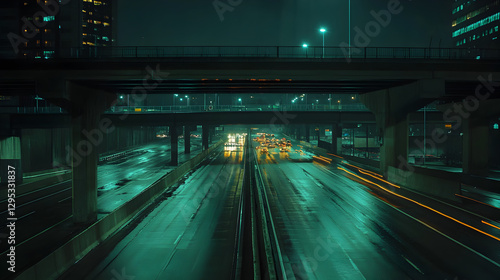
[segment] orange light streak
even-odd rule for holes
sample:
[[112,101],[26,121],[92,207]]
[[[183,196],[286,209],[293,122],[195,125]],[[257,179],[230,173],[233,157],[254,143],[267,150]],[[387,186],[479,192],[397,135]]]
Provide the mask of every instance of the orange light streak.
[[338,169],[345,171],[347,173],[359,178],[364,181],[372,183],[372,184],[377,186],[383,190],[396,196],[406,200],[414,203],[422,207],[432,211],[442,216],[452,220],[460,224],[476,231],[492,238],[500,242],[500,238],[478,229],[472,226],[452,217],[432,208],[426,205],[396,193],[385,188],[377,184],[363,178],[351,172],[350,172],[343,168],[338,167]]

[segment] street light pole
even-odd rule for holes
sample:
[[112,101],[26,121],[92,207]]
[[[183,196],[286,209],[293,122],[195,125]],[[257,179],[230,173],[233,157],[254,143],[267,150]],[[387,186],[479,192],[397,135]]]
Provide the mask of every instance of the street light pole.
[[307,59],[307,52],[308,44],[303,43],[305,44],[302,45],[305,50],[305,53]]
[[349,21],[348,25],[349,31],[348,29],[349,38],[348,42],[349,46],[349,58],[351,58],[351,0],[349,0],[348,5],[349,6],[348,11],[348,15]]
[[322,58],[324,58],[325,50],[325,34],[326,30],[325,28],[321,28],[319,31],[323,34],[323,43],[322,54]]

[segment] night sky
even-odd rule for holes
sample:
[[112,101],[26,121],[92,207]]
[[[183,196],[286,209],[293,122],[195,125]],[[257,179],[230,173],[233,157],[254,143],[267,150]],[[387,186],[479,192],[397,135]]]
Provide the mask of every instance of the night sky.
[[[119,0],[118,44],[122,46],[139,45],[159,46],[222,45],[298,46],[307,43],[311,46],[322,44],[322,36],[317,29],[324,26],[328,31],[325,35],[325,46],[336,46],[348,40],[348,0],[242,0],[240,5],[236,6],[232,12],[224,12],[222,22],[213,5],[213,0]],[[369,37],[369,47],[395,46],[402,47],[429,47],[430,42],[432,47],[451,47],[451,0],[401,0],[402,13],[393,15],[387,27],[382,27],[377,36]],[[351,0],[352,30],[357,26],[364,31],[366,24],[374,19],[369,11],[387,10],[388,3],[396,0]],[[352,46],[356,32],[352,31]],[[221,3],[228,3],[228,0],[220,0]]]

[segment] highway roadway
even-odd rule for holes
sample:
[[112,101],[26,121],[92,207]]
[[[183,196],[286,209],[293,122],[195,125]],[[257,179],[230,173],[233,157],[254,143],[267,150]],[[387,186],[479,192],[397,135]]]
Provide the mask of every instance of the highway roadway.
[[[18,264],[19,268],[31,263],[34,259],[39,259],[58,246],[63,244],[68,238],[78,230],[72,223],[71,219],[72,205],[71,179],[44,187],[42,187],[36,191],[17,196],[16,201],[16,236]],[[125,156],[107,162],[98,166],[98,220],[130,199],[167,173],[176,167],[168,165],[170,158],[170,139],[164,139],[136,148]],[[191,154],[184,154],[184,145],[179,142],[179,162],[181,163],[197,155],[201,150],[201,139],[191,138]],[[0,247],[2,254],[2,261],[6,254],[7,242],[1,242]],[[1,209],[7,209],[6,199],[0,202]],[[0,213],[0,219],[6,220],[6,210]],[[6,228],[3,224],[0,232],[6,232]],[[44,240],[39,243],[35,240]]]
[[[271,148],[268,153],[262,153],[254,141],[252,148],[268,198],[276,234],[280,257],[274,259],[283,272],[283,279],[498,279],[500,264],[500,228],[495,228],[496,222],[442,201],[436,200],[390,184],[369,171],[345,162],[335,163],[333,155],[324,160],[308,161],[310,154],[298,143],[292,140],[293,146],[289,152],[280,152],[278,148]],[[198,169],[168,198],[164,201],[102,260],[84,279],[110,279],[120,277],[133,277],[137,279],[231,279],[235,238],[237,198],[239,194],[238,182],[242,176],[241,151],[237,150],[213,158],[209,164]]]
[[[489,219],[456,208],[452,206],[386,183],[380,180],[370,172],[348,164],[335,164],[335,156],[329,156],[327,160],[320,160],[313,162],[290,162],[288,153],[281,152],[276,148],[264,154],[259,151],[256,155],[269,198],[279,243],[284,273],[288,279],[499,279],[500,257],[500,230],[482,222]],[[294,148],[299,149],[295,141]]]
[[[311,162],[311,154],[293,140],[290,152],[280,152],[279,148],[270,148],[268,154],[255,149],[258,143],[252,142],[252,154],[262,177],[263,186],[269,200],[270,210],[274,223],[279,258],[274,259],[286,279],[497,279],[500,274],[500,224],[495,217],[484,217],[446,202],[422,195],[385,181],[377,174],[356,166],[329,154],[318,156]],[[236,241],[237,212],[243,176],[242,149],[236,148],[231,151],[222,152],[194,171],[143,220],[95,267],[85,275],[85,279],[177,279],[232,279]],[[158,172],[144,165],[157,160],[145,158],[140,153],[133,161],[141,164],[142,170],[123,170],[106,170],[118,183],[101,185],[101,192],[115,191],[116,196],[100,206],[101,215],[113,209],[113,202],[122,195],[126,196],[124,189],[118,187],[123,179],[132,178],[141,185],[150,182],[141,182],[141,178],[154,176]],[[100,195],[100,204],[107,196]]]
[[210,159],[210,163],[202,166],[197,169],[174,191],[172,195],[161,203],[129,234],[117,245],[114,250],[84,279],[230,279],[233,272],[233,256],[236,244],[236,233],[239,201],[243,180],[243,156],[242,147],[231,151],[222,152]]

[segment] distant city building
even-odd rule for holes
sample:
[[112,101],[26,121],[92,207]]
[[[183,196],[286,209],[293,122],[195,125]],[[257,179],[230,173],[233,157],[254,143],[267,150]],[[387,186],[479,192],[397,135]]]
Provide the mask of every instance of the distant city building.
[[25,0],[23,1],[4,1],[12,3],[0,5],[0,9],[2,34],[8,34],[7,38],[2,38],[0,42],[2,47],[10,46],[13,53],[21,57],[36,58],[51,58],[69,51],[70,48],[81,47],[100,47],[111,46],[115,43],[116,28],[117,0],[66,0],[62,1],[56,0]]
[[500,46],[499,32],[500,16],[500,0],[453,0],[452,21],[452,38],[454,45],[458,47],[481,48],[499,48]]

